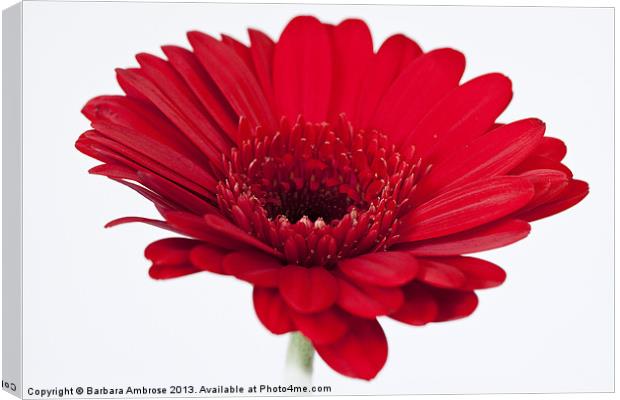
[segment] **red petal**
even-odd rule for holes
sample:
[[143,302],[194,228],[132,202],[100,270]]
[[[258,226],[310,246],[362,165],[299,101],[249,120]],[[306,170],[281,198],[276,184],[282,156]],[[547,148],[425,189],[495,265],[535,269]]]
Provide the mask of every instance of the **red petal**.
[[337,281],[330,272],[321,267],[302,267],[294,265],[288,265],[280,270],[279,285],[280,291],[284,299],[294,310],[305,313],[311,313],[325,310],[335,303],[338,293]]
[[358,284],[354,284],[345,279],[338,279],[339,287],[339,293],[337,303],[344,310],[354,315],[365,318],[374,318],[381,315],[386,315],[391,313],[400,308],[404,300],[404,296],[400,288],[384,288]]
[[187,36],[197,57],[224,95],[235,112],[240,116],[246,117],[253,126],[261,125],[267,129],[274,129],[276,124],[270,107],[254,75],[240,57],[230,47],[207,35],[199,32],[189,32]]
[[249,70],[253,73],[255,73],[251,55],[248,47],[236,39],[232,37],[225,34],[221,34],[222,42],[230,47],[243,61]]
[[133,169],[117,164],[103,164],[94,167],[88,170],[88,174],[100,175],[108,177],[114,179],[127,179],[136,181],[138,178],[137,173]]
[[521,208],[531,199],[534,193],[533,187],[526,179],[515,177],[495,177],[469,184],[445,193],[419,206],[403,218],[402,225],[401,242],[429,239],[459,232],[492,222]]
[[133,223],[138,222],[148,224],[162,229],[173,230],[165,221],[156,220],[147,218],[139,217],[122,217],[111,221],[106,224],[104,228],[109,228],[117,226],[122,224],[129,223]]
[[498,128],[459,148],[454,150],[451,155],[434,165],[429,174],[423,179],[418,188],[418,197],[422,199],[428,199],[431,195],[457,187],[465,182],[471,182],[478,179],[500,175],[509,171],[527,157],[536,147],[544,134],[545,126],[542,121],[532,118],[511,123]]
[[223,270],[228,274],[233,275],[239,279],[249,282],[257,286],[266,287],[278,287],[279,278],[279,274],[283,266],[278,260],[270,256],[260,252],[248,250],[233,252],[225,256],[223,260]]
[[562,140],[552,137],[544,137],[534,152],[535,155],[548,158],[554,161],[560,162],[564,158],[566,154],[567,150],[566,146]]
[[378,106],[372,121],[371,126],[379,129],[387,134],[395,144],[401,143],[413,130],[428,111],[449,91],[457,86],[464,70],[465,64],[465,57],[457,51],[450,49],[438,49],[422,55],[412,62],[392,84]]
[[282,299],[277,289],[264,288],[255,286],[253,289],[253,299],[255,311],[258,318],[269,331],[275,334],[282,334],[293,331],[295,328],[288,308]]
[[362,82],[373,54],[373,46],[371,34],[367,26],[363,21],[355,19],[347,19],[332,29],[333,78],[330,108],[330,119],[334,120],[339,114],[344,113],[349,117],[354,117],[356,110],[356,104],[359,97]]
[[442,256],[466,254],[489,250],[505,246],[525,238],[530,233],[530,226],[526,221],[508,219],[510,220],[502,220],[460,233],[420,242],[409,245],[405,244],[398,247],[398,249],[407,251],[417,256]]
[[388,348],[386,337],[379,323],[375,320],[360,319],[351,323],[348,333],[337,342],[327,345],[316,345],[317,352],[326,363],[334,370],[346,376],[368,380],[374,378],[383,367],[387,359]]
[[149,276],[153,279],[159,280],[162,279],[170,279],[188,275],[202,271],[190,264],[175,265],[157,264],[153,264],[149,270]]
[[86,155],[100,161],[107,163],[121,164],[126,166],[127,162],[118,160],[118,155],[113,155],[111,151],[103,146],[100,145],[90,137],[94,134],[99,134],[95,131],[89,130],[81,134],[75,144],[76,149]]
[[139,90],[137,88],[132,81],[130,76],[136,74],[140,74],[141,72],[139,68],[128,68],[126,69],[116,69],[116,78],[119,85],[126,94],[129,97],[151,105],[152,105],[150,99]]
[[463,145],[486,132],[507,106],[512,97],[511,81],[506,77],[496,72],[478,77],[467,82],[454,90],[442,100],[429,112],[406,140],[405,144],[415,143],[416,149],[422,157],[428,158],[434,153],[441,153],[447,149]]
[[517,175],[533,170],[550,169],[556,170],[565,174],[568,178],[572,178],[573,175],[570,169],[558,161],[555,161],[549,158],[533,154],[528,157],[520,164],[513,169],[510,173]]
[[192,249],[189,256],[192,264],[200,269],[216,273],[223,274],[225,273],[223,267],[223,259],[227,252],[212,246],[205,244],[201,244]]
[[267,99],[273,108],[274,105],[274,100],[272,74],[273,68],[273,57],[275,48],[275,44],[271,38],[262,32],[254,29],[248,29],[251,44],[250,51],[253,63],[258,80]]
[[367,73],[363,80],[359,101],[358,108],[355,118],[352,122],[361,128],[367,128],[371,118],[384,95],[395,79],[399,76],[403,69],[423,52],[415,42],[403,35],[398,34],[388,38],[382,45],[375,56],[372,60]]
[[589,191],[589,187],[586,182],[578,180],[571,180],[566,188],[554,201],[547,203],[525,212],[519,216],[519,217],[529,221],[533,221],[553,215],[563,211],[575,205],[585,198]]
[[342,338],[348,329],[349,318],[342,312],[334,308],[314,314],[305,314],[293,312],[292,317],[296,326],[303,335],[310,339],[313,345],[324,345],[332,343]]
[[478,306],[478,296],[472,291],[462,291],[443,289],[433,288],[432,291],[438,305],[438,313],[435,322],[440,322],[463,318],[472,314]]
[[284,30],[275,48],[274,57],[273,78],[275,98],[278,114],[286,116],[290,121],[295,121],[298,115],[302,114],[306,120],[313,122],[320,122],[326,119],[329,103],[332,80],[332,71],[331,48],[327,27],[313,17],[301,16],[291,20]]
[[194,240],[182,238],[168,238],[159,240],[150,244],[145,250],[145,257],[154,263],[149,270],[149,275],[154,279],[166,279],[175,278],[201,271],[190,264],[189,259],[189,254],[191,249],[200,243]]
[[393,286],[400,286],[412,280],[416,275],[418,268],[416,259],[412,256],[404,252],[399,252],[391,251],[389,252],[382,252],[370,253],[340,261],[338,265],[338,269],[351,278],[358,282],[371,285],[388,287]]
[[162,239],[152,243],[144,249],[144,256],[155,263],[160,264],[181,264],[189,261],[189,251],[201,242],[196,240],[181,238],[168,238],[166,239]]
[[191,249],[200,244],[200,242],[195,240],[183,238],[166,238],[154,242],[147,246],[144,252],[145,257],[155,263],[160,264],[181,264],[189,261],[189,253]]
[[431,286],[443,288],[460,288],[466,283],[466,276],[457,268],[447,263],[440,262],[441,259],[418,259],[420,267],[420,270],[416,279],[417,280]]
[[418,326],[424,325],[435,320],[438,314],[438,304],[433,295],[429,287],[419,282],[412,282],[404,288],[405,301],[401,307],[394,313],[390,315],[390,317],[407,324]]
[[505,281],[506,275],[505,271],[498,266],[490,262],[481,259],[470,257],[446,257],[433,259],[433,261],[454,267],[461,271],[466,278],[464,284],[459,288],[462,290],[482,289],[495,287],[500,285]]
[[230,105],[213,80],[202,66],[194,54],[190,51],[180,47],[172,46],[163,46],[162,50],[168,58],[170,63],[183,78],[187,84],[217,125],[222,130],[234,141],[237,136],[237,122],[239,118]]
[[520,175],[531,182],[535,191],[535,195],[529,203],[526,209],[530,209],[554,199],[568,186],[569,180],[565,174],[556,170],[542,169],[528,171]]

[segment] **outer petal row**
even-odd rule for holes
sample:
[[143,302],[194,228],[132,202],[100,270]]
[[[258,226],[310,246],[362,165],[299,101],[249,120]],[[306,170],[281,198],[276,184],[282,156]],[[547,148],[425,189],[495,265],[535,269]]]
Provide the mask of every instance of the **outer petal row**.
[[[400,321],[416,325],[459,318],[469,315],[477,306],[477,298],[472,290],[501,284],[505,276],[500,268],[482,260],[463,257],[424,258],[417,260],[411,256],[409,266],[415,270],[415,281],[403,281],[405,289],[375,286],[352,281],[340,271],[335,275],[323,268],[310,268],[282,265],[278,259],[255,251],[239,251],[227,252],[192,239],[172,238],[158,241],[147,247],[145,255],[152,260],[151,275],[160,279],[171,278],[205,270],[232,275],[255,284],[253,298],[257,316],[269,331],[278,334],[299,330],[312,341],[320,356],[335,370],[348,376],[365,379],[372,379],[384,365],[387,355],[387,343],[384,333],[374,317],[387,314]],[[400,258],[407,253],[398,253]]]
[[395,319],[408,324],[415,325],[424,325],[431,322],[441,322],[456,319],[463,318],[470,315],[476,308],[478,304],[478,299],[476,295],[473,291],[466,291],[443,289],[432,287],[419,282],[414,282],[404,287],[405,301],[402,307],[390,316]]

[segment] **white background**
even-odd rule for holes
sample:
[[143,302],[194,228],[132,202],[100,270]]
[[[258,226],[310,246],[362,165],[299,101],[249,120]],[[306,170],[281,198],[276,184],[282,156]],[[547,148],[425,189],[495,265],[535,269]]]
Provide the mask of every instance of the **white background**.
[[572,211],[535,224],[533,234],[520,244],[485,255],[506,268],[510,276],[504,286],[481,293],[481,305],[472,318],[423,328],[384,322],[390,345],[390,357],[379,377],[369,384],[341,378],[318,361],[315,384],[332,384],[336,393],[417,393],[612,390],[612,136],[613,132],[612,15],[610,10],[392,7],[237,6],[185,4],[105,4],[29,3],[26,7],[24,70],[25,186],[25,383],[45,386],[80,384],[89,385],[228,384],[279,383],[287,338],[272,336],[258,324],[252,312],[249,285],[206,274],[165,282],[149,281],[141,248],[162,234],[149,227],[129,226],[106,231],[100,227],[109,219],[128,214],[155,215],[145,200],[118,185],[84,173],[94,163],[74,150],[72,144],[88,122],[77,113],[87,99],[100,93],[119,93],[113,77],[113,67],[132,65],[131,56],[140,51],[157,52],[158,44],[187,44],[182,32],[191,29],[229,33],[244,39],[243,28],[253,25],[276,37],[287,20],[297,13],[312,13],[332,23],[348,16],[363,17],[370,26],[377,43],[391,33],[403,32],[418,40],[425,50],[448,45],[463,51],[468,59],[467,78],[489,71],[502,71],[514,80],[515,99],[501,120],[537,116],[546,121],[550,134],[560,136],[569,146],[568,166],[591,184],[591,195]]

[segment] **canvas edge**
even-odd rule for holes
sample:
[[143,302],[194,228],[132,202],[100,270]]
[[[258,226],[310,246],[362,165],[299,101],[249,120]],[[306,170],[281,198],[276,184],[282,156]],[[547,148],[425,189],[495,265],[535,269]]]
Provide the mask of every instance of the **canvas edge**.
[[22,303],[23,286],[22,273],[22,76],[22,25],[23,11],[22,2],[5,9],[2,14],[2,97],[2,216],[2,314],[2,390],[22,398],[23,370],[22,344],[23,346],[22,323],[23,310]]

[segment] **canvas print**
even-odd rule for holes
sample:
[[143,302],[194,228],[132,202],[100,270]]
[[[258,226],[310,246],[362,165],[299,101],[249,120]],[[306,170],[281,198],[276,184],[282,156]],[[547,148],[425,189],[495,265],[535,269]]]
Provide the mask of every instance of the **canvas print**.
[[167,60],[143,52],[135,57],[141,67],[115,71],[125,96],[95,96],[82,110],[93,128],[80,136],[76,148],[104,163],[89,170],[130,187],[153,203],[163,218],[124,217],[108,223],[108,227],[130,222],[146,223],[178,234],[149,244],[144,254],[152,263],[148,274],[155,279],[170,279],[201,272],[229,275],[251,283],[256,317],[274,334],[291,333],[290,356],[309,372],[314,350],[337,373],[360,379],[372,380],[386,363],[389,342],[376,317],[385,316],[416,326],[468,317],[478,306],[477,290],[498,286],[506,279],[503,268],[470,254],[505,246],[527,237],[534,221],[562,212],[580,202],[588,194],[588,185],[561,162],[568,150],[561,139],[546,135],[545,122],[533,117],[500,124],[496,120],[512,100],[511,79],[499,73],[489,73],[461,83],[466,56],[451,47],[423,52],[416,42],[400,33],[388,38],[374,54],[371,30],[363,20],[349,18],[333,26],[310,16],[297,16],[288,23],[277,43],[259,30],[249,30],[250,46],[224,35],[219,39],[197,31],[187,33],[193,50],[175,46],[162,47]]
[[[31,2],[24,4],[23,234],[24,348],[23,394],[26,398],[177,396],[464,393],[606,391],[613,387],[613,224],[613,113],[613,13],[609,9],[571,8],[445,7],[264,4]],[[51,12],[62,28],[43,36]],[[578,46],[585,53],[576,60],[570,46]],[[50,329],[48,338],[35,332],[39,325]]]

